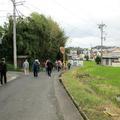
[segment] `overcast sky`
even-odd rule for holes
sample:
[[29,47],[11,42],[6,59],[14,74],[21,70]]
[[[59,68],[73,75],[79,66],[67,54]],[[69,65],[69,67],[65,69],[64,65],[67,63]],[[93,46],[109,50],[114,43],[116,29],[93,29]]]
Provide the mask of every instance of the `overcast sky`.
[[[85,48],[90,47],[101,44],[100,35],[100,30],[98,29],[98,25],[102,22],[107,25],[105,28],[106,40],[104,41],[104,45],[111,46],[119,46],[120,48],[120,0],[25,0],[25,1],[22,6],[17,6],[18,11],[19,11],[26,16],[35,11],[41,14],[45,14],[47,16],[51,16],[64,30],[69,39],[66,45],[67,46],[72,46]],[[7,16],[11,14],[12,14],[12,4],[11,0],[0,0],[0,25],[3,25],[4,22],[7,21]],[[16,0],[19,1],[21,0]]]

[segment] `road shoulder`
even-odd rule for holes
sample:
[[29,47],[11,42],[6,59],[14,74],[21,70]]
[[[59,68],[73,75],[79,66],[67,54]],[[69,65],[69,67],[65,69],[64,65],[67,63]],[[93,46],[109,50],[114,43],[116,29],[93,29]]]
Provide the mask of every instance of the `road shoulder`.
[[58,76],[57,78],[57,74],[55,80],[54,78],[55,93],[57,99],[62,113],[64,118],[64,120],[83,120],[83,119],[79,112],[68,95],[63,87],[59,81]]

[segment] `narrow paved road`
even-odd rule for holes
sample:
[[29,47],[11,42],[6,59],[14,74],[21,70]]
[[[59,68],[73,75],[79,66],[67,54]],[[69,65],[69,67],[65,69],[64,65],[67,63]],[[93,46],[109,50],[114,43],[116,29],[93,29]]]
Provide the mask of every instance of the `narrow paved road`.
[[[64,99],[69,99],[68,97],[66,98],[65,92],[58,82],[58,73],[53,73],[52,77],[50,78],[45,74],[47,73],[40,73],[38,78],[34,78],[32,74],[31,74],[28,76],[23,75],[23,74],[17,79],[8,83],[7,85],[1,86],[0,87],[0,120],[83,120],[77,111],[72,105],[72,107],[70,111],[67,110],[68,106],[71,107],[71,105],[65,106]],[[73,115],[72,115],[74,118],[69,119],[70,113],[71,115],[71,110],[73,110]],[[70,100],[66,101],[70,104]],[[62,93],[63,95],[65,97],[62,97]]]

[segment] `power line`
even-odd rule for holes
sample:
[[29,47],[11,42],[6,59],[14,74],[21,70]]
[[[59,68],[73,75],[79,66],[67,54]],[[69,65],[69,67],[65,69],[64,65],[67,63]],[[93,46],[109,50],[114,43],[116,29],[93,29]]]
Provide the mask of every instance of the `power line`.
[[18,13],[22,15],[19,16],[26,17],[24,14],[17,9]]
[[[75,29],[79,29],[80,31],[80,28],[79,27],[74,25],[73,27],[75,27],[70,31],[73,31]],[[30,4],[29,5],[37,10],[41,10],[35,6],[34,6]],[[25,7],[30,10],[32,10],[31,8],[25,5],[22,5]],[[69,27],[70,25],[72,24],[66,23]],[[68,9],[67,11],[70,13],[70,11]],[[65,9],[64,6],[63,8]],[[32,12],[33,12],[34,11],[32,11]]]
[[18,15],[19,17],[20,15],[18,11],[16,7],[16,11]]
[[[68,12],[66,13],[70,13],[69,14],[72,18],[76,20],[76,18],[72,16],[75,16],[76,12],[74,12],[70,10],[65,7],[60,3],[58,1],[54,0],[55,3],[59,6],[66,11]],[[73,26],[73,30],[72,28],[71,33],[74,29],[78,28],[76,29],[81,30],[79,25],[71,25]],[[85,22],[85,20],[87,24],[88,22],[89,21],[85,19],[81,19],[78,15],[77,13],[77,17],[79,20],[83,20],[80,22]],[[29,5],[37,10],[41,10],[40,11],[42,10],[40,9],[39,8],[35,6],[30,4],[29,2],[28,5]],[[26,7],[31,10],[31,8],[29,8],[29,7],[24,5],[24,7]],[[67,22],[68,23],[66,23],[69,27],[71,24]],[[91,22],[95,25],[97,24],[95,22]],[[94,21],[93,19],[92,21]]]
[[[76,14],[77,13],[79,12],[77,11],[73,12],[73,11],[65,7],[60,3],[56,0],[54,0],[55,3],[60,6],[72,16],[74,19],[73,15],[74,17],[76,15],[77,17],[78,18],[84,21],[88,22],[88,19],[85,18],[85,19],[78,16],[80,14]],[[90,17],[91,21],[96,21],[94,19]],[[84,11],[84,14],[88,14],[88,13]],[[95,22],[92,23],[95,24]]]
[[[39,8],[35,6],[30,4],[31,3],[28,3],[30,6],[37,10],[41,11],[41,9],[39,9]],[[28,6],[25,7],[30,8]],[[25,6],[25,5],[24,4],[24,6]]]
[[[69,14],[72,18],[76,13],[66,8],[61,4],[55,0],[53,1],[59,6],[66,11],[68,12],[66,13],[70,13]],[[28,3],[30,6],[37,10],[41,11],[42,10],[37,7],[29,3]],[[30,7],[23,5],[28,8]],[[77,17],[78,17],[78,16],[77,15]],[[84,19],[84,21],[85,21],[85,20]]]
[[23,6],[33,12],[33,10],[27,6],[25,5],[23,5]]
[[[27,17],[22,13],[16,8],[16,11],[18,15],[18,17]],[[16,17],[17,17],[17,16],[16,15]]]

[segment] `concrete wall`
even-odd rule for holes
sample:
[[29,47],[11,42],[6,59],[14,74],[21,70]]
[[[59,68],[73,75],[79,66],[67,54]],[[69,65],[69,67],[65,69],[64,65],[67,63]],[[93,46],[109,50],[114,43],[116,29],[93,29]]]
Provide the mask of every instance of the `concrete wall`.
[[109,59],[108,65],[111,66],[112,64],[112,59]]
[[120,67],[120,62],[112,62],[112,59],[103,59],[102,61],[103,65],[107,66]]
[[120,63],[116,63],[112,62],[112,66],[115,67],[120,67]]
[[112,66],[112,60],[110,59],[102,59],[102,64],[106,66],[107,65],[108,66]]
[[76,66],[83,66],[83,61],[81,60],[69,60],[67,61],[71,63],[71,65]]

